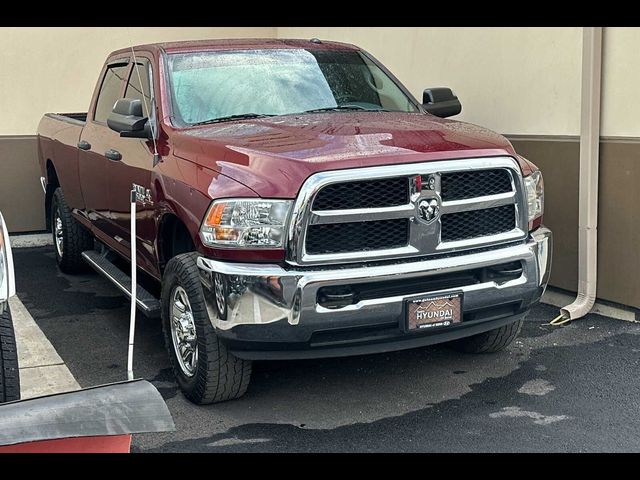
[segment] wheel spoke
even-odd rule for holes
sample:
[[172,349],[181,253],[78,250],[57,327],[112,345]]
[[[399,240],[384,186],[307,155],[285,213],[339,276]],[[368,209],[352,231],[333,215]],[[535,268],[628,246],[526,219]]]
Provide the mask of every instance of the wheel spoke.
[[188,299],[185,292],[181,292],[181,302],[184,308],[185,313],[190,313],[191,311]]
[[63,225],[59,209],[56,209],[54,216],[54,234],[55,244],[57,251],[59,257],[62,257],[63,253],[64,241],[64,236]]
[[171,306],[171,331],[174,348],[179,365],[183,373],[190,377],[194,375],[197,367],[197,337],[194,320],[188,296],[183,287],[177,286],[173,292]]

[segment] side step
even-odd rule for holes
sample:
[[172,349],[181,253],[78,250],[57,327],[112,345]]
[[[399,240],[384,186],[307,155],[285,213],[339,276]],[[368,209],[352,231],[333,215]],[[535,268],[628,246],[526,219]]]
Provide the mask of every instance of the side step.
[[[110,281],[129,298],[131,298],[131,293],[130,289],[131,281],[131,277],[125,273],[112,263],[106,256],[96,251],[90,250],[82,253],[82,257],[91,267]],[[161,305],[159,300],[139,285],[137,287],[137,304],[139,309],[143,312],[146,317],[153,318],[159,318],[161,313]]]

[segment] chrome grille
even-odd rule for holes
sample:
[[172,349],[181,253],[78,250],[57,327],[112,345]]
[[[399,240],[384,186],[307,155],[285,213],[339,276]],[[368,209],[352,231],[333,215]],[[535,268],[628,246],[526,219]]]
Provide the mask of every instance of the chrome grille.
[[405,177],[397,178],[339,183],[326,186],[317,195],[313,203],[313,210],[318,211],[369,208],[377,208],[402,205],[409,203],[409,180]]
[[[511,157],[493,157],[429,162],[322,172],[311,176],[302,187],[296,202],[287,240],[287,261],[293,264],[307,265],[405,258],[485,247],[526,238],[527,228],[524,188],[519,166]],[[439,210],[435,217],[430,213],[425,213],[424,205],[438,205]]]
[[515,205],[505,205],[500,207],[471,211],[466,211],[443,215],[441,219],[441,238],[443,242],[466,240],[508,232],[515,228]]
[[409,219],[400,219],[384,220],[368,222],[357,222],[333,224],[310,225],[306,240],[306,251],[310,254],[324,254],[360,251],[364,252],[374,250],[397,248],[407,245],[409,237]]
[[512,190],[511,178],[508,171],[504,169],[491,169],[493,170],[455,172],[443,174],[441,180],[441,196],[443,201],[458,200],[499,194],[509,192]]

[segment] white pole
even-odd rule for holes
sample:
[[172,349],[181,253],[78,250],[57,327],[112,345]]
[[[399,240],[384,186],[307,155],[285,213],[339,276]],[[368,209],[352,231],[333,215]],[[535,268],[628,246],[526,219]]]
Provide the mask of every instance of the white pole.
[[134,187],[131,191],[130,203],[130,221],[131,267],[131,293],[130,316],[130,323],[128,349],[127,372],[128,376],[128,380],[133,380],[133,359],[135,328],[135,324],[137,305],[137,263],[136,240],[136,191]]
[[582,317],[589,313],[595,302],[597,291],[597,236],[600,121],[602,63],[602,43],[603,27],[583,27],[582,88],[580,151],[578,257],[578,295],[573,303],[562,308],[561,315],[566,319],[574,320]]

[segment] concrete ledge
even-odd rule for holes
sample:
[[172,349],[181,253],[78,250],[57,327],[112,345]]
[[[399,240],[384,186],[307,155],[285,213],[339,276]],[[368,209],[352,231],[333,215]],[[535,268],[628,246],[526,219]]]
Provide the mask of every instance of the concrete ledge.
[[[605,304],[597,300],[590,313],[596,314],[616,319],[635,322],[640,320],[640,316],[635,309],[617,305]],[[543,303],[561,308],[573,302],[576,295],[571,295],[550,287],[547,290],[541,300],[542,304]]]
[[77,391],[80,387],[65,364],[25,368],[20,368],[21,392],[21,398],[24,399],[32,398],[59,393]]
[[10,240],[12,248],[26,248],[39,247],[53,245],[53,241],[51,233],[42,233],[40,234],[10,235]]
[[79,390],[81,388],[55,349],[38,326],[18,297],[11,297],[10,305],[16,337],[21,384],[21,398],[26,399],[56,393]]

